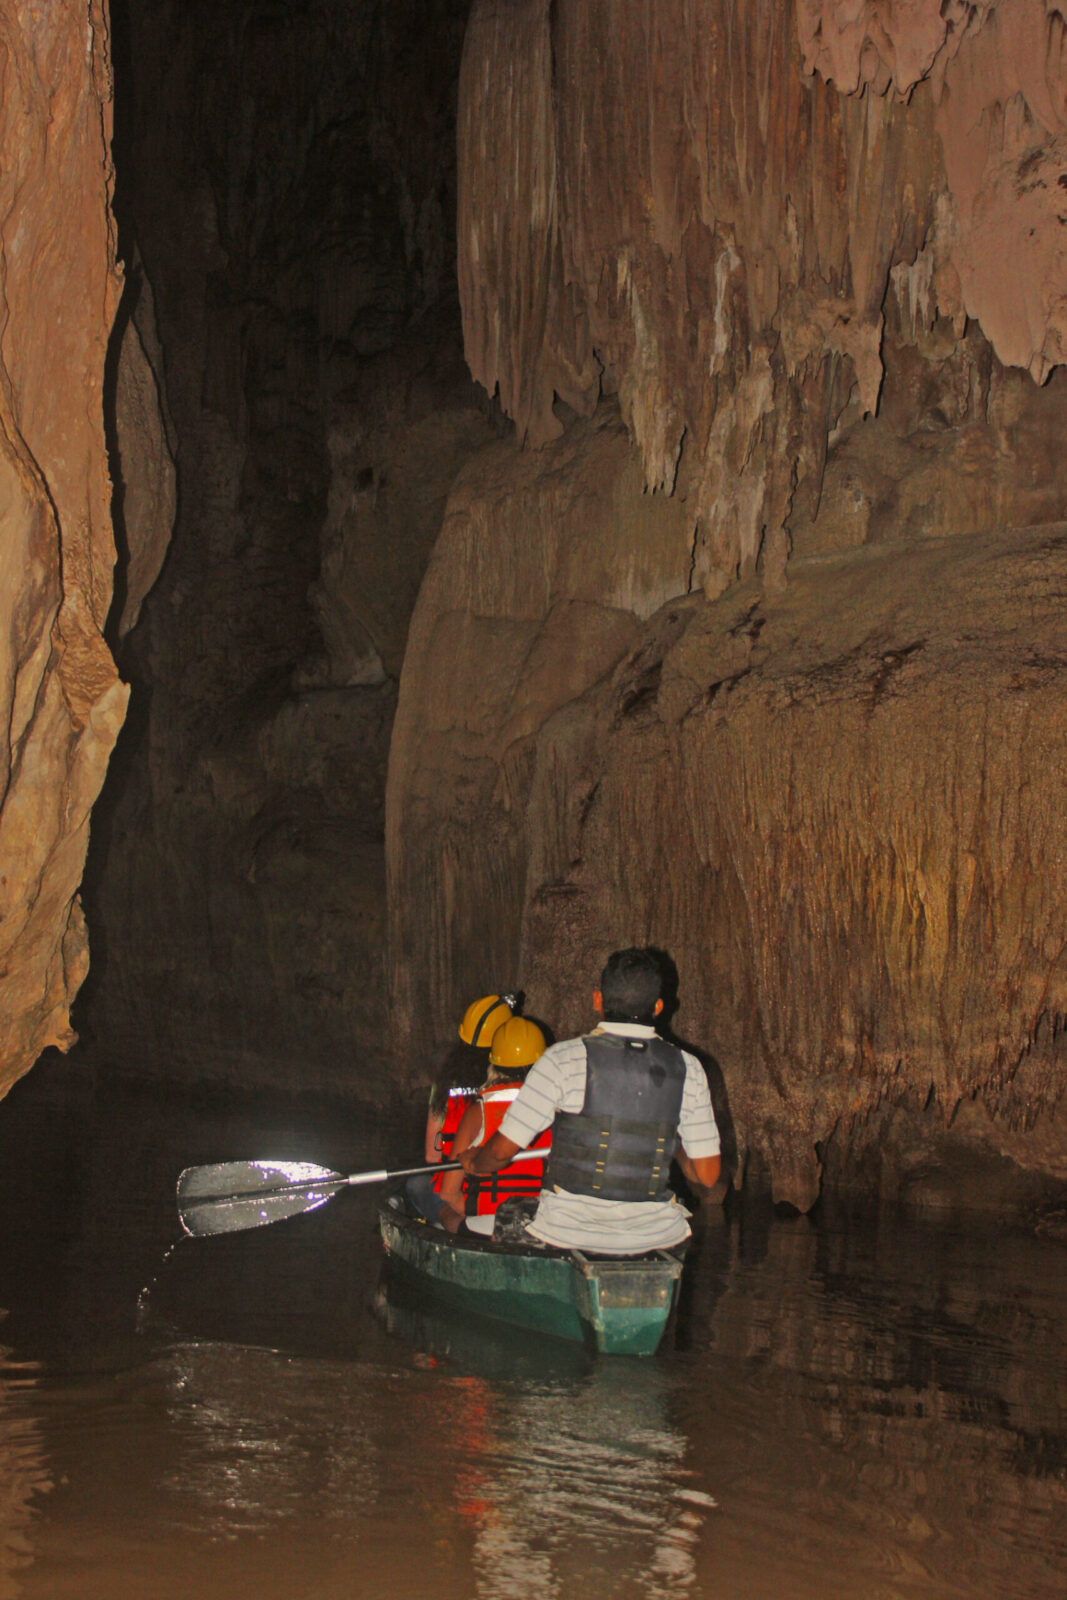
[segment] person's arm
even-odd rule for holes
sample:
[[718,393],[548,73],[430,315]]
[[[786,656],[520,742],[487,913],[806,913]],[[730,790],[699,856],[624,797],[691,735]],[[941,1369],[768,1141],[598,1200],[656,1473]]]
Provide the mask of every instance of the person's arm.
[[[464,1216],[463,1173],[457,1170],[450,1170],[442,1173],[440,1194],[443,1203],[439,1220],[449,1232],[456,1233],[462,1224]],[[458,1159],[465,1154],[473,1155],[479,1147],[474,1144],[482,1132],[482,1110],[481,1101],[475,1098],[464,1112],[456,1132],[450,1159]]]
[[426,1163],[431,1164],[442,1161],[442,1153],[438,1141],[445,1122],[445,1112],[438,1112],[431,1107],[428,1113],[425,1132],[424,1146]]
[[528,1149],[534,1141],[552,1122],[561,1104],[563,1093],[560,1056],[573,1042],[548,1049],[531,1067],[515,1099],[507,1109],[497,1132],[483,1145],[461,1157],[465,1170],[472,1175],[485,1176],[497,1170],[520,1151]]
[[720,1139],[714,1116],[705,1072],[698,1060],[687,1052],[682,1052],[687,1066],[679,1128],[679,1145],[676,1155],[677,1163],[688,1183],[699,1193],[707,1193],[713,1189],[719,1178],[721,1170]]
[[[470,1175],[483,1176],[495,1172],[523,1147],[504,1136],[498,1130],[487,1143],[458,1151],[454,1147],[453,1154],[461,1160],[464,1171]],[[458,1174],[452,1173],[446,1177],[458,1177]]]
[[676,1156],[677,1162],[689,1184],[697,1190],[711,1190],[718,1180],[721,1170],[721,1157],[717,1155],[695,1158],[690,1158],[683,1148],[679,1147]]

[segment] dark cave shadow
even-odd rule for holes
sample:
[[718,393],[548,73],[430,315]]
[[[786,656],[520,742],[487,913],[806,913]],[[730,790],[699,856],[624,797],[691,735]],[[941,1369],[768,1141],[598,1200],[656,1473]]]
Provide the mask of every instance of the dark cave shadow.
[[105,780],[94,806],[84,869],[79,890],[89,930],[90,959],[87,974],[72,1003],[72,1022],[83,1048],[90,1057],[97,1043],[94,1013],[98,994],[106,988],[109,962],[107,919],[100,910],[102,887],[107,878],[109,858],[116,827],[119,804],[139,766],[143,768],[151,714],[152,688],[137,661],[135,650],[126,649],[120,664],[121,676],[131,686],[127,714],[110,757]]
[[[89,929],[90,959],[88,972],[72,1003],[72,1020],[84,1052],[91,1058],[96,1044],[94,1023],[97,995],[106,988],[109,959],[107,920],[98,910],[122,798],[142,765],[149,734],[153,689],[142,646],[145,609],[130,632],[120,636],[119,627],[129,594],[130,547],[125,512],[125,485],[118,431],[118,373],[123,342],[144,290],[145,271],[138,249],[131,204],[132,160],[128,159],[135,116],[129,9],[129,0],[112,0],[110,42],[115,91],[112,148],[115,166],[115,185],[112,206],[117,231],[116,254],[126,277],[106,350],[102,396],[105,444],[112,487],[110,507],[116,553],[112,598],[102,632],[120,676],[130,689],[127,713],[110,756],[104,781],[93,807],[87,856],[79,889]],[[180,471],[176,471],[174,524],[162,565],[145,601],[159,588],[173,552],[181,511],[182,489]]]
[[102,396],[105,445],[112,486],[111,513],[116,551],[112,599],[103,630],[104,640],[118,664],[121,644],[118,629],[127,599],[130,551],[125,518],[125,494],[117,425],[118,372],[122,344],[141,292],[142,280],[136,265],[136,253],[128,213],[125,151],[132,121],[132,72],[129,59],[130,43],[127,7],[123,0],[116,0],[111,8],[110,45],[114,84],[112,149],[115,168],[112,207],[116,228],[116,255],[126,278],[109,337],[105,360]]
[[93,1041],[92,1013],[95,994],[104,984],[108,961],[106,919],[97,914],[101,881],[104,877],[113,834],[116,797],[122,792],[147,731],[149,695],[140,674],[131,670],[133,654],[118,629],[127,602],[130,549],[125,517],[125,486],[118,435],[118,377],[121,349],[141,288],[140,275],[129,270],[110,334],[105,359],[102,398],[105,445],[112,490],[110,510],[115,548],[111,603],[101,632],[121,678],[131,687],[127,712],[110,756],[104,780],[94,805],[85,863],[79,888],[89,930],[90,958],[87,973],[71,1004],[72,1021],[83,1049],[91,1052]]
[[550,1025],[539,1016],[522,1012],[521,1015],[527,1020],[539,1027],[545,1038],[547,1049],[557,1042],[557,1035]]
[[116,556],[113,572],[112,599],[102,633],[116,663],[121,651],[119,624],[127,601],[130,548],[125,518],[125,486],[118,435],[118,376],[122,345],[140,292],[139,274],[128,271],[125,284],[110,335],[105,360],[102,398],[105,444],[112,489],[110,508]]
[[705,1072],[721,1143],[722,1178],[732,1183],[738,1173],[737,1137],[724,1075],[718,1060],[710,1051],[677,1034],[672,1027],[672,1020],[679,1008],[679,977],[676,965],[669,953],[657,947],[648,947],[661,967],[663,1008],[657,1023],[658,1031],[665,1041],[688,1052],[699,1061]]

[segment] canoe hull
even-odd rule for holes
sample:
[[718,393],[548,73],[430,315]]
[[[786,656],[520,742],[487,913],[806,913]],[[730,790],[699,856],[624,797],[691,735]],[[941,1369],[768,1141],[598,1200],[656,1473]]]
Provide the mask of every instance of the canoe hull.
[[606,1354],[650,1355],[658,1348],[675,1302],[683,1262],[668,1250],[636,1258],[596,1258],[582,1253],[532,1249],[480,1239],[455,1238],[407,1216],[398,1196],[386,1196],[378,1209],[382,1239],[393,1268],[415,1278],[441,1302],[466,1311],[562,1339],[583,1342]]

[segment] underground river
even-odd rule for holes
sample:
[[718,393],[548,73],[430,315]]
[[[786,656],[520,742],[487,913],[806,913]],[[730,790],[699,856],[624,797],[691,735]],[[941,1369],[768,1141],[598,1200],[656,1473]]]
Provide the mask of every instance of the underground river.
[[579,1349],[436,1315],[383,1282],[372,1191],[350,1191],[315,1214],[252,1233],[178,1243],[173,1180],[185,1164],[285,1154],[352,1171],[408,1157],[405,1128],[370,1131],[354,1110],[312,1102],[178,1095],[47,1056],[0,1108],[0,1600],[216,1600],[244,1593],[262,1600],[502,1600],[505,1595],[711,1597],[721,1600],[1062,1600],[1067,1590],[1067,1285],[1063,1243],[1007,1230],[911,1219],[779,1216],[760,1198],[700,1218],[677,1323],[657,1358],[597,1360]]

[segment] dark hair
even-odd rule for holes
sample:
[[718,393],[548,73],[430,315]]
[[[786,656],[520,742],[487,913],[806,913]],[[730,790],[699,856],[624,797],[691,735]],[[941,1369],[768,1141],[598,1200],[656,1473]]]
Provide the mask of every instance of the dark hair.
[[650,1023],[654,1021],[656,1001],[662,998],[663,976],[660,963],[649,949],[631,947],[613,953],[608,959],[600,978],[604,1021]]
[[431,1088],[430,1105],[435,1114],[444,1114],[450,1089],[479,1088],[485,1082],[489,1063],[489,1044],[482,1047],[456,1041],[451,1047],[438,1070]]

